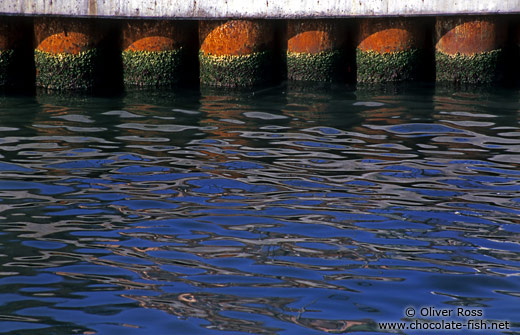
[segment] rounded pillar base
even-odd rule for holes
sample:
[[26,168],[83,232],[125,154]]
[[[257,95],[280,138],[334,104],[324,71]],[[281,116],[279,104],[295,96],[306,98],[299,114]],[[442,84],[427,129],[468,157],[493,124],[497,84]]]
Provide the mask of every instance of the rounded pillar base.
[[101,37],[92,20],[60,18],[36,18],[34,24],[34,30],[37,46],[34,56],[36,71],[36,86],[56,90],[91,90],[95,85],[99,75],[99,65],[102,60],[102,56],[98,47]]
[[123,27],[123,49],[122,53],[123,71],[123,82],[126,87],[163,87],[172,86],[178,83],[187,76],[191,68],[187,63],[187,54],[190,49],[190,41],[196,40],[196,25],[184,22],[160,21],[142,21],[132,20],[125,23]]
[[336,81],[344,79],[347,68],[344,59],[344,53],[343,49],[346,32],[341,23],[336,20],[298,20],[294,21],[288,21],[287,26],[288,39],[287,46],[287,76],[289,80],[300,81],[329,82]]
[[264,21],[236,20],[228,21],[206,21],[200,22],[199,30],[201,45],[199,52],[200,80],[201,85],[221,87],[247,87],[259,85],[272,81],[273,65],[277,63],[274,58],[274,30],[272,23]]
[[437,42],[435,55],[436,67],[436,81],[441,82],[451,82],[467,84],[475,84],[499,82],[503,76],[501,67],[504,52],[503,48],[506,38],[506,30],[497,17],[438,17],[435,26]]
[[357,79],[358,83],[373,83],[398,82],[414,80],[421,76],[420,65],[423,60],[424,52],[425,31],[419,22],[412,19],[402,18],[386,18],[382,19],[362,19],[360,23],[360,29],[358,39],[358,46],[356,51]]

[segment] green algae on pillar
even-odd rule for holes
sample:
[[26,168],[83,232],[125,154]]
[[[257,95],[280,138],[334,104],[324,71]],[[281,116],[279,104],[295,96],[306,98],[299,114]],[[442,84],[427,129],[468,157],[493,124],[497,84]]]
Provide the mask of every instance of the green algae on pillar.
[[266,83],[272,80],[273,68],[275,63],[273,50],[275,45],[273,24],[266,21],[244,20],[230,20],[228,21],[201,21],[199,27],[199,35],[201,46],[199,51],[200,81],[202,85],[222,87],[249,87]]
[[436,80],[440,82],[448,82],[472,84],[483,84],[496,82],[500,80],[502,75],[498,70],[499,65],[503,56],[502,50],[491,50],[493,51],[479,53],[471,55],[458,54],[450,55],[438,51],[435,55],[436,65]]
[[448,82],[468,84],[483,84],[496,82],[500,80],[502,76],[501,66],[504,52],[503,47],[507,38],[505,26],[499,18],[483,16],[473,17],[459,17],[438,17],[435,25],[437,43],[435,55],[436,67],[436,80],[440,82]]
[[347,70],[347,66],[343,60],[344,56],[345,29],[341,21],[335,20],[297,20],[293,21],[288,21],[287,26],[288,39],[287,44],[287,76],[289,80],[304,81],[330,82],[344,79],[344,75]]
[[142,87],[165,87],[177,84],[193,69],[189,67],[187,54],[190,49],[190,41],[196,41],[196,26],[190,22],[156,21],[144,21],[130,20],[123,25],[123,50],[122,54],[123,70],[123,79],[125,86]]
[[420,64],[423,60],[421,58],[423,53],[425,37],[425,31],[421,26],[421,22],[408,18],[386,18],[382,19],[361,19],[356,54],[357,76],[358,83],[371,83],[394,82],[408,81],[417,79],[421,75]]
[[94,87],[95,79],[94,80],[96,64],[98,60],[98,50],[92,49],[75,54],[71,54],[63,53],[55,54],[48,52],[37,50],[35,52],[35,64],[37,69],[36,74],[36,86],[54,90],[81,90],[86,91],[90,90]]
[[397,82],[417,79],[418,73],[418,67],[421,60],[422,51],[415,49],[385,53],[381,53],[373,51],[363,51],[357,48],[356,53],[358,82],[365,83]]
[[35,18],[34,31],[37,46],[34,55],[36,71],[36,86],[56,90],[78,90],[85,91],[93,89],[100,74],[100,69],[99,65],[102,60],[98,47],[101,36],[92,20],[63,18]]
[[209,55],[199,52],[200,70],[200,78],[201,84],[210,86],[229,87],[248,87],[257,85],[268,81],[269,79],[265,77],[265,72],[268,71],[268,64],[273,55],[268,51],[263,51],[245,55],[227,55],[219,56]]

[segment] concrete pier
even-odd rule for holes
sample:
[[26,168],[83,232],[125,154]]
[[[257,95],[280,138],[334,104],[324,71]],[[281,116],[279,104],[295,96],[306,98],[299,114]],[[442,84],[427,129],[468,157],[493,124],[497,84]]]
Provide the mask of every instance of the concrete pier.
[[361,1],[339,0],[190,0],[42,0],[35,1],[19,0],[5,0],[0,2],[0,14],[19,15],[52,15],[82,17],[156,18],[169,19],[228,19],[232,18],[251,19],[291,19],[314,18],[341,18],[364,17],[462,15],[491,15],[520,13],[520,6],[518,0],[490,0],[486,1],[464,0],[365,0]]
[[[108,83],[113,87],[165,87],[192,82],[215,87],[247,87],[285,80],[296,81],[366,83],[396,82],[428,79],[440,82],[479,84],[499,82],[506,68],[520,71],[517,65],[520,52],[520,0],[497,0],[478,2],[471,0],[450,1],[444,0],[375,0],[357,1],[335,0],[282,0],[278,1],[226,0],[199,1],[133,0],[43,0],[39,1],[5,0],[0,3],[0,87],[7,86],[20,78],[21,68],[36,68],[32,79],[24,78],[23,82],[54,90],[91,90]],[[33,59],[21,64],[14,55],[19,44],[29,45],[34,41]],[[35,25],[32,32],[18,28],[20,20]]]

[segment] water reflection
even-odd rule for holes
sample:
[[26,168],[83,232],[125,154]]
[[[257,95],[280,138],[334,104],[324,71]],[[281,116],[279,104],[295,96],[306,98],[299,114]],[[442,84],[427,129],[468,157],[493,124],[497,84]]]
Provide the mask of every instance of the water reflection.
[[[341,333],[349,331],[366,331],[371,322],[367,321],[335,320],[308,318],[301,316],[307,311],[308,305],[301,308],[293,308],[289,307],[296,299],[272,297],[262,297],[246,298],[241,296],[225,294],[196,293],[198,294],[184,293],[179,295],[164,295],[157,297],[146,297],[141,301],[141,305],[146,308],[160,309],[184,319],[191,317],[209,320],[210,324],[205,327],[209,329],[214,329],[222,331],[234,331],[259,334],[272,334],[284,330],[279,327],[265,327],[263,320],[268,319],[275,319],[283,323],[291,323],[306,328],[329,333]],[[138,300],[143,297],[131,297]]]
[[514,307],[518,301],[519,247],[518,96],[510,92],[446,92],[427,87],[406,88],[396,94],[386,90],[360,89],[354,92],[336,87],[319,90],[282,86],[254,92],[133,92],[116,99],[40,94],[35,97],[2,97],[0,108],[0,203],[1,229],[0,316],[7,334],[24,334],[38,329],[38,334],[170,333],[172,329],[191,334],[261,334],[378,332],[377,321],[402,320],[405,306],[480,306],[488,319],[509,320],[519,325]]

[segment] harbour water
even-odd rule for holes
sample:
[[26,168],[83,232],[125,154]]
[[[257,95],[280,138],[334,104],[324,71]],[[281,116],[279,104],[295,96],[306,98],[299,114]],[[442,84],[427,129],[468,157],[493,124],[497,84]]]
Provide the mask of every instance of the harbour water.
[[[0,95],[0,334],[266,334],[385,333],[379,322],[440,321],[487,320],[509,322],[509,329],[494,330],[488,334],[520,334],[520,93],[515,89],[452,90],[428,84],[389,89],[303,88],[286,84],[256,91],[234,92],[203,90],[132,92],[114,98],[42,93],[30,95]],[[464,316],[422,315],[421,310],[480,310],[482,315]],[[456,333],[483,334],[467,328]],[[408,328],[399,333],[415,333]]]

